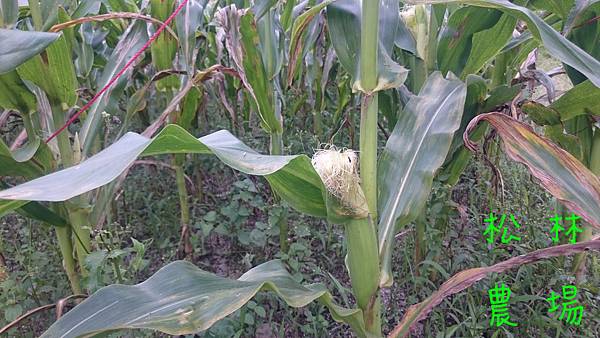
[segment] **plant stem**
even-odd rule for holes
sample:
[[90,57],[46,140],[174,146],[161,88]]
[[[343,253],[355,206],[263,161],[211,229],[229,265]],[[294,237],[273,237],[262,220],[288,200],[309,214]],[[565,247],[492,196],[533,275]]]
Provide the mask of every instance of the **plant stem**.
[[359,141],[360,153],[360,169],[361,185],[366,198],[370,213],[373,219],[377,219],[377,127],[378,101],[377,93],[364,96],[361,108],[360,137]]
[[71,227],[73,232],[77,257],[81,273],[85,276],[87,274],[87,270],[85,267],[85,258],[91,251],[91,242],[90,238],[91,234],[89,228],[89,210],[81,205],[79,198],[75,198],[75,206],[67,206]]
[[35,30],[37,31],[41,31],[43,25],[41,13],[40,4],[38,0],[29,0],[29,6],[31,15]]
[[71,231],[69,227],[55,227],[57,238],[59,243],[59,247],[63,258],[63,266],[67,274],[72,290],[74,294],[82,294],[81,290],[79,276],[76,270],[76,264],[73,255],[73,247],[71,237]]
[[282,133],[279,133],[275,132],[270,134],[270,154],[273,155],[283,155],[283,144]]
[[506,84],[507,80],[506,71],[507,73],[508,60],[509,62],[507,53],[500,53],[495,59],[492,74],[492,88],[502,85]]
[[[87,255],[91,250],[90,231],[84,227],[89,225],[88,219],[89,211],[84,205],[81,197],[75,197],[66,203],[72,232],[69,232],[76,236],[75,247],[81,273],[85,275],[86,271],[84,263]],[[75,164],[74,161],[73,149],[67,131],[57,134],[57,140],[61,162],[64,169]],[[55,131],[66,122],[65,113],[60,104],[53,103],[52,107],[53,120]],[[63,256],[66,262],[70,257]],[[71,238],[71,250],[74,245]],[[69,254],[72,259],[72,249]],[[71,272],[67,271],[68,275]]]
[[[589,167],[593,174],[600,176],[600,128],[596,128],[593,138],[590,158]],[[574,264],[574,268],[577,283],[580,283],[584,281],[586,277],[586,263],[588,255],[587,252],[582,252],[575,257]],[[578,241],[587,241],[592,239],[593,235],[593,228],[586,223],[583,232],[579,237]]]
[[426,230],[426,210],[423,210],[416,219],[415,224],[415,255],[414,259],[415,269],[415,274],[419,277],[419,265],[423,260],[425,256],[426,252],[425,234]]
[[379,1],[363,1],[362,6],[361,37],[360,68],[360,80],[361,86],[364,92],[362,101],[361,112],[360,137],[360,173],[363,190],[365,194],[370,212],[373,220],[377,220],[377,132],[378,98],[377,93],[371,92],[376,88],[378,79],[377,65],[378,49],[379,7]]
[[347,248],[347,264],[355,298],[360,309],[362,308],[367,331],[377,336],[381,336],[380,302],[378,294],[379,274],[379,258],[377,244],[377,239],[375,228],[368,218],[363,219],[353,220],[345,225]]
[[[287,210],[284,209],[278,222],[280,241],[280,251],[284,253],[288,251],[288,245],[289,231]],[[281,133],[270,133],[270,155],[283,155],[283,141]],[[275,198],[278,200],[280,199],[277,197]]]
[[370,92],[377,86],[377,65],[379,16],[379,1],[363,1],[362,6],[361,37],[360,66],[360,76],[361,86],[366,92]]
[[279,233],[280,251],[286,254],[289,248],[288,243],[289,232],[288,215],[287,207],[283,206],[279,221],[278,220]]
[[377,223],[377,172],[378,94],[373,90],[377,87],[378,77],[378,46],[379,15],[380,1],[363,1],[361,15],[360,83],[363,93],[361,108],[360,137],[359,141],[360,153],[360,170],[361,186],[365,195],[370,215],[366,219],[350,221],[346,226],[346,238],[348,245],[347,264],[355,297],[359,306],[362,310],[367,331],[374,336],[381,337],[381,313],[379,295],[379,277],[380,269],[376,229],[373,223]]
[[185,182],[185,176],[183,168],[183,164],[186,156],[182,154],[176,154],[174,158],[174,165],[176,177],[176,181],[180,204],[181,224],[181,244],[186,257],[191,257],[193,250],[190,240],[190,231],[189,227],[190,223],[190,209],[188,200],[189,198]]
[[[64,169],[73,165],[73,150],[69,138],[67,129],[65,131],[57,135],[56,139],[57,139],[61,162]],[[54,129],[57,130],[66,122],[65,115],[66,115],[59,104],[53,104],[52,107]]]

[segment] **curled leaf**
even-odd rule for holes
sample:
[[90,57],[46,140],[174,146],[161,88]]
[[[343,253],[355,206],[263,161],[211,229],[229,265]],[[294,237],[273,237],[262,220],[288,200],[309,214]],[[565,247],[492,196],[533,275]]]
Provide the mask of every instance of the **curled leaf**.
[[316,300],[328,307],[334,319],[347,322],[362,338],[366,336],[362,319],[362,312],[358,309],[345,309],[333,303],[332,296],[322,284],[302,285],[296,282],[286,270],[282,262],[274,260],[262,264],[248,271],[236,280],[222,277],[200,269],[188,262],[179,261],[168,264],[143,283],[131,286],[121,285],[113,285],[102,288],[58,320],[41,337],[81,337],[119,329],[138,329],[142,328],[151,329],[175,335],[196,333],[210,328],[214,323],[239,309],[256,295],[260,290],[273,291],[291,307],[302,307]]
[[490,113],[480,115],[473,119],[468,126],[463,136],[465,145],[474,152],[478,147],[469,139],[469,135],[481,121],[486,121],[494,128],[503,141],[506,154],[511,159],[527,166],[532,175],[537,178],[542,186],[571,210],[579,215],[595,228],[600,228],[600,179],[587,168],[572,155],[547,139],[539,135],[529,126],[509,116],[498,113]]
[[221,161],[235,169],[250,175],[265,176],[278,195],[299,211],[323,218],[327,215],[323,198],[324,189],[321,180],[313,168],[308,157],[304,155],[286,156],[270,156],[260,154],[243,143],[227,131],[222,130],[197,139],[178,125],[169,125],[152,139],[136,133],[129,132],[110,146],[79,164],[33,180],[0,192],[0,199],[36,201],[64,201],[107,184],[111,182],[128,169],[139,156],[149,156],[170,153],[187,153],[212,154],[218,157]]

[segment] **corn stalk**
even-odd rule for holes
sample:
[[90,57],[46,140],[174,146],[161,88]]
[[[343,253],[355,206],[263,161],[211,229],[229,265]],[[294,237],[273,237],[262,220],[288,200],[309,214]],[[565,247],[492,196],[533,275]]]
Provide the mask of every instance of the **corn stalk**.
[[379,16],[379,1],[362,1],[360,65],[360,73],[361,85],[364,91],[361,106],[360,138],[359,142],[360,150],[360,170],[361,186],[364,192],[369,212],[368,218],[362,220],[350,222],[346,227],[346,238],[348,245],[348,267],[352,282],[352,286],[358,305],[362,309],[366,328],[368,332],[376,336],[381,336],[381,323],[380,302],[378,293],[379,275],[379,261],[376,230],[374,220],[377,220],[377,179],[378,93],[373,91],[377,85],[378,44]]

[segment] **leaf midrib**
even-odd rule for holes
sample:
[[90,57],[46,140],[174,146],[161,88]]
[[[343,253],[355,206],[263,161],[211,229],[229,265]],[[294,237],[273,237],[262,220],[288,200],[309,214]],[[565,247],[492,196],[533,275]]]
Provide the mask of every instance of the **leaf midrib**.
[[[433,123],[437,118],[445,105],[456,91],[462,87],[457,85],[446,97],[442,103],[439,106],[433,117],[430,121],[424,133],[423,133],[415,152],[411,159],[408,169],[398,192],[394,201],[392,211],[386,214],[386,219],[384,222],[382,219],[382,224],[386,224],[384,230],[384,234],[382,242],[388,241],[387,235],[389,231],[390,226],[389,225],[392,221],[393,216],[396,212],[397,207],[401,196],[410,175],[415,165],[416,159],[418,154],[420,153],[419,150],[422,146],[427,135],[428,135]],[[380,250],[384,247],[380,242]]]

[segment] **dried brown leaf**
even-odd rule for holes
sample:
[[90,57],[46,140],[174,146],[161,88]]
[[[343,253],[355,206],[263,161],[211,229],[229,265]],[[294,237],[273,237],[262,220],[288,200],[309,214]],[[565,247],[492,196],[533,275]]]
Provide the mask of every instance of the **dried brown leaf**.
[[572,155],[549,140],[537,134],[530,126],[507,115],[496,113],[489,113],[476,116],[469,124],[463,136],[466,147],[475,152],[477,146],[469,139],[469,135],[481,121],[486,121],[494,128],[503,141],[505,152],[509,158],[525,165],[533,175],[546,190],[595,228],[600,229],[600,178],[593,173]]

